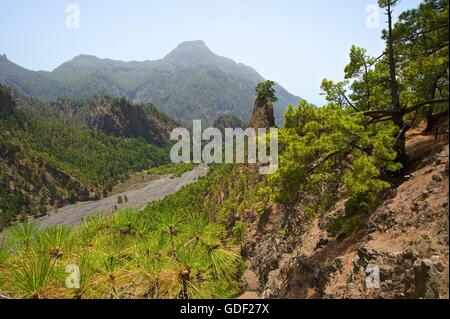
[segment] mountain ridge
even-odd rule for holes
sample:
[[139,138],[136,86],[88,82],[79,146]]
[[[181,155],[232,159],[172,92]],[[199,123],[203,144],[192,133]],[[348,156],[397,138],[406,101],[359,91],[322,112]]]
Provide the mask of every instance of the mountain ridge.
[[[79,98],[105,94],[125,97],[136,102],[149,102],[159,106],[161,111],[187,123],[195,119],[200,119],[211,125],[220,114],[231,114],[247,121],[250,117],[255,97],[254,86],[265,79],[255,69],[242,63],[238,63],[231,59],[217,55],[208,48],[203,40],[183,42],[161,59],[150,61],[124,61],[101,58],[91,55],[81,54],[55,68],[50,72],[28,70],[10,61],[5,55],[0,61],[0,82],[10,86],[24,95],[48,101],[56,100],[60,96],[71,98]],[[277,83],[276,88],[279,101],[275,106],[276,124],[280,124],[288,104],[297,104],[301,98],[291,94]]]

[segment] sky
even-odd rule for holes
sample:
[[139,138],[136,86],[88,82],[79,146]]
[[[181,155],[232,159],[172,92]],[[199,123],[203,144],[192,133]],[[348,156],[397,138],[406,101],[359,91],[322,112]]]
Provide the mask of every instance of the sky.
[[[128,61],[156,60],[162,58],[183,41],[203,40],[213,52],[253,67],[266,79],[275,80],[292,93],[318,105],[323,104],[324,100],[320,93],[320,84],[323,78],[342,80],[343,70],[348,61],[348,52],[353,44],[366,48],[370,54],[377,56],[382,52],[384,45],[380,37],[385,18],[382,12],[375,11],[376,0],[194,0],[128,0],[42,0],[38,1],[20,0],[11,1],[0,0],[0,54],[4,53],[15,63],[32,70],[50,70],[80,54],[88,54],[100,57]],[[417,6],[420,0],[402,0],[395,13]],[[76,13],[69,4],[75,4],[79,10],[79,26],[76,22]]]

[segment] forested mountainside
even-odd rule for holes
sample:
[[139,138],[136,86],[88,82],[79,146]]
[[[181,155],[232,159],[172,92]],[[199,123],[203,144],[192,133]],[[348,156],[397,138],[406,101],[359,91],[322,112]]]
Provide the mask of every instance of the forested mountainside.
[[[122,99],[95,98],[84,104],[62,104],[62,117],[71,123],[81,125],[68,125],[57,120],[61,114],[51,112],[48,104],[21,98],[14,98],[9,89],[0,85],[1,112],[0,125],[1,174],[0,209],[2,218],[0,228],[16,216],[39,215],[45,214],[47,208],[59,206],[79,200],[100,198],[110,190],[118,181],[126,179],[130,173],[168,162],[168,132],[174,122],[150,107],[147,111]],[[20,105],[24,111],[36,116],[29,116],[16,109],[16,100],[28,103]],[[138,116],[141,126],[129,124]],[[45,108],[50,112],[45,114]]]
[[73,126],[83,126],[91,129],[95,131],[102,131],[111,135],[126,137],[142,137],[148,142],[155,145],[162,146],[166,145],[169,141],[170,131],[174,128],[179,126],[180,124],[165,114],[159,111],[156,107],[151,104],[145,103],[132,103],[124,98],[116,98],[109,96],[94,96],[83,99],[74,100],[63,98],[59,98],[54,102],[44,102],[34,99],[28,98],[16,93],[15,98],[16,108],[24,113],[33,119],[50,120]]
[[225,129],[228,128],[242,128],[244,129],[248,127],[248,123],[243,121],[237,117],[233,115],[229,114],[222,114],[218,116],[214,122],[213,127],[218,128],[222,133],[224,137]]
[[[211,126],[221,113],[229,113],[245,120],[249,120],[255,96],[253,87],[264,79],[253,69],[245,65],[237,63],[230,59],[219,56],[210,51],[203,41],[184,42],[160,61],[126,62],[98,58],[93,56],[81,55],[61,65],[51,72],[34,72],[23,68],[10,61],[4,56],[0,56],[0,82],[8,85],[24,95],[47,101],[54,101],[61,96],[69,98],[81,98],[97,95],[123,96],[134,101],[152,103],[165,113],[185,122],[190,122],[194,119],[201,119]],[[279,102],[275,104],[276,123],[281,124],[287,105],[297,103],[301,100],[277,84],[276,89]]]
[[[449,145],[448,0],[425,0],[417,8],[403,12],[394,24],[393,15],[398,0],[380,0],[379,4],[387,19],[386,30],[381,34],[386,46],[375,58],[364,49],[353,45],[349,54],[349,62],[344,71],[344,81],[323,80],[321,89],[327,100],[326,106],[318,107],[304,100],[287,108],[283,125],[279,131],[279,168],[273,175],[260,175],[258,164],[214,164],[207,175],[176,193],[146,206],[144,210],[121,210],[112,215],[90,218],[79,228],[54,227],[40,231],[32,222],[19,223],[4,231],[3,242],[0,246],[0,294],[5,297],[44,298],[223,298],[239,297],[270,298],[449,298],[449,188]],[[271,80],[256,86],[255,116],[252,125],[272,125],[275,91]],[[64,272],[68,264],[80,265],[81,277],[79,289],[66,289]],[[236,119],[223,117],[217,123],[233,124]],[[2,114],[11,114],[11,103],[5,103]]]

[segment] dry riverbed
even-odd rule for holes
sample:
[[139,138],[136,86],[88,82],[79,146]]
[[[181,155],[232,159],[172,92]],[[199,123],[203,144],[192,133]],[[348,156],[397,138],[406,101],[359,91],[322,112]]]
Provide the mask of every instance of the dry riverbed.
[[[196,182],[199,177],[206,175],[208,168],[206,165],[200,165],[179,177],[171,178],[171,175],[165,175],[155,179],[150,179],[149,181],[131,185],[129,189],[120,193],[115,193],[105,198],[95,201],[80,202],[66,206],[50,212],[45,216],[36,220],[40,228],[46,228],[59,225],[66,225],[71,227],[75,227],[81,223],[86,217],[102,214],[111,214],[117,209],[132,207],[139,209],[143,208],[150,202],[161,199],[168,195],[173,194],[186,185]],[[129,201],[118,204],[118,198],[120,195],[124,200],[125,196]]]

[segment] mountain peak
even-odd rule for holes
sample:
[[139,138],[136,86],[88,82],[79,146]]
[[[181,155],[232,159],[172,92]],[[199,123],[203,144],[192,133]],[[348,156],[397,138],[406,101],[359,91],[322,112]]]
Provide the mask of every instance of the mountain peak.
[[209,50],[206,45],[204,41],[202,40],[196,40],[192,41],[186,41],[181,43],[176,47],[179,48],[204,48]]
[[70,61],[73,62],[97,62],[101,60],[101,59],[93,55],[83,54],[79,54]]
[[195,41],[188,41],[180,43],[176,48],[167,55],[164,59],[174,62],[186,64],[201,64],[206,63],[212,59],[217,57],[206,45],[204,41],[200,40]]

